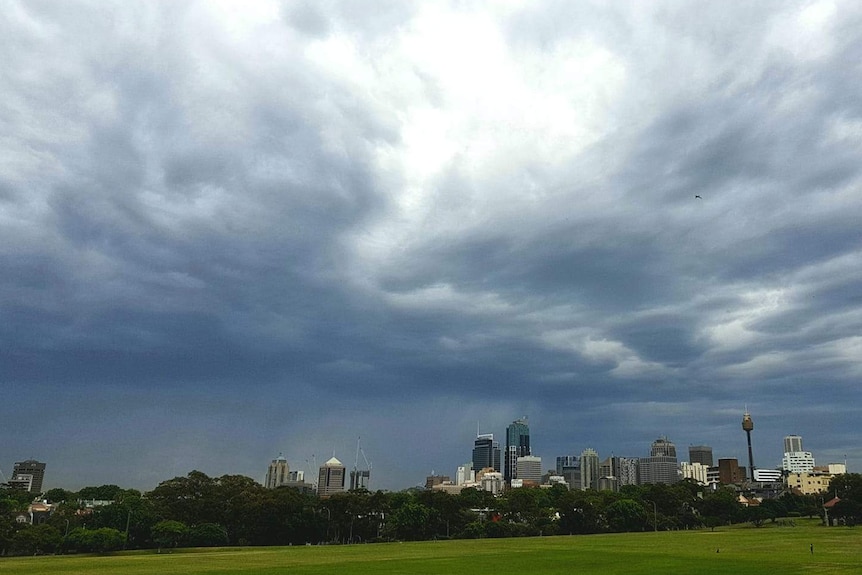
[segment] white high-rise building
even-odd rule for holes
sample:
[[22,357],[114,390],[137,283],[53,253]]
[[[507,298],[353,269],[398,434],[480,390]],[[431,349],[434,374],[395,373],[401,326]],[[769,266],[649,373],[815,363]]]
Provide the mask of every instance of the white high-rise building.
[[792,473],[807,473],[812,471],[815,466],[815,461],[812,452],[786,452],[782,460],[782,469],[783,469]]
[[802,437],[798,435],[789,435],[784,437],[784,455],[782,461],[782,469],[791,473],[807,473],[812,471],[815,465],[813,454],[810,452],[803,451]]

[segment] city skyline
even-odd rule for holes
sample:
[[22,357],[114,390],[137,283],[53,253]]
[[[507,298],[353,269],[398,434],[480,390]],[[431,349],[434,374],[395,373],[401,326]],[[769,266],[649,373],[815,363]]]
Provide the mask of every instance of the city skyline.
[[[617,451],[602,452],[589,448],[576,449],[577,453],[538,457],[542,462],[542,473],[554,471],[560,472],[560,460],[571,459],[579,471],[575,483],[582,490],[586,484],[593,485],[601,478],[602,472],[598,471],[608,458],[613,457],[629,460],[641,460],[642,466],[653,456],[672,456],[673,465],[665,464],[666,469],[657,476],[654,471],[646,471],[648,480],[666,481],[674,474],[669,471],[672,466],[690,462],[707,464],[711,461],[716,464],[720,460],[734,460],[751,475],[752,471],[745,465],[745,459],[741,455],[725,454],[713,457],[712,445],[692,444],[679,448],[684,455],[677,455],[678,447],[668,436],[663,435],[652,440],[643,452],[621,454]],[[312,480],[305,481],[305,476],[319,480],[325,476],[318,474],[335,465],[339,468],[344,490],[351,488],[346,467],[339,461],[333,452],[331,459],[318,466],[315,454],[303,460],[285,457],[284,452],[279,452],[277,457],[269,461],[266,471],[261,474],[249,473],[245,474],[266,487],[273,488],[281,484],[296,485],[312,485]],[[372,481],[371,490],[398,490],[422,486],[429,475],[425,475],[414,483],[403,485],[391,485],[381,480],[391,473],[380,469],[372,476],[370,466],[363,449],[363,462],[357,461],[357,478],[352,477],[354,471],[350,471],[350,481],[357,481],[366,486]],[[771,470],[810,471],[816,463],[811,452],[793,453],[804,458],[792,459],[789,465],[786,451],[775,464],[757,466],[756,470]],[[478,433],[474,436],[472,456],[476,456],[475,449],[488,450],[482,457],[496,458],[503,467],[503,451],[492,433]],[[430,470],[429,474],[457,478],[460,464],[456,464],[451,471],[444,465]],[[783,447],[793,446],[801,448],[803,437],[793,434],[783,436]],[[584,465],[584,454],[592,453],[590,465],[594,467],[589,478],[583,476],[580,472]],[[846,460],[832,460],[828,462],[821,458],[817,465],[847,464]],[[16,462],[16,466],[27,464],[38,464],[44,473],[45,463],[33,460]],[[123,487],[149,490],[156,486],[128,485],[119,485]],[[69,485],[52,484],[49,480],[48,488],[58,487],[69,488]],[[519,418],[513,424],[525,424],[527,418]],[[224,474],[231,475],[238,472],[227,470]],[[87,485],[73,485],[73,490]],[[506,433],[514,426],[510,422]],[[856,472],[848,467],[846,472]],[[165,476],[160,481],[171,479]],[[473,468],[474,473],[482,470]]]
[[196,469],[213,476],[239,473],[263,481],[263,463],[281,452],[301,470],[314,453],[319,463],[335,452],[351,467],[358,435],[374,466],[372,485],[389,490],[419,484],[432,468],[452,473],[469,458],[477,419],[504,447],[506,426],[523,414],[530,417],[531,452],[549,466],[560,454],[644,455],[655,438],[668,436],[683,454],[688,444],[709,443],[716,456],[748,461],[740,416],[747,406],[757,423],[752,435],[755,466],[780,465],[783,436],[798,433],[818,459],[862,467],[859,425],[862,400],[862,120],[858,92],[862,5],[851,1],[743,3],[609,2],[292,1],[198,2],[82,0],[72,3],[7,0],[0,24],[0,128],[0,459],[8,476],[13,462],[32,457],[49,463],[46,485],[78,486],[101,482],[145,488]]

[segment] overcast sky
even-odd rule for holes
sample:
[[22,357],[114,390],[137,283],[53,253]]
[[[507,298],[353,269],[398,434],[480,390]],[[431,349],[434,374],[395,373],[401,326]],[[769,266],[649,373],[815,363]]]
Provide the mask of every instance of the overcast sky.
[[72,488],[109,483],[146,490],[195,468],[211,475],[246,474],[262,482],[269,461],[283,451],[292,469],[308,469],[334,455],[352,468],[358,436],[373,467],[371,488],[403,489],[469,461],[477,427],[503,441],[506,424],[528,415],[534,452],[552,469],[555,457],[593,448],[601,455],[647,456],[652,440],[667,435],[686,460],[688,444],[712,444],[716,457],[747,458],[742,412],[752,412],[755,466],[778,467],[785,434],[800,434],[819,465],[848,459],[850,471],[862,471],[862,94],[862,7],[856,2],[652,2],[319,0],[276,2],[0,1],[0,469],[9,477],[13,462],[32,457],[47,463],[46,486]]

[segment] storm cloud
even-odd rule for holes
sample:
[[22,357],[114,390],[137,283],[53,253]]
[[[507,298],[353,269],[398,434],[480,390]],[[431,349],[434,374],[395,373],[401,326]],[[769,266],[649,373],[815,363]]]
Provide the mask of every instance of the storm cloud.
[[0,384],[2,388],[0,470],[28,456],[47,462],[46,485],[72,488],[105,482],[146,489],[195,468],[211,474],[242,473],[259,479],[280,451],[300,470],[335,455],[350,465],[359,435],[374,467],[371,487],[396,489],[422,483],[431,469],[447,474],[469,459],[476,427],[498,434],[515,418],[529,415],[534,452],[553,468],[553,457],[593,447],[602,455],[642,456],[660,434],[678,444],[713,444],[717,457],[746,457],[740,418],[747,405],[754,419],[755,463],[764,468],[779,464],[783,435],[800,433],[820,464],[845,459],[858,470],[862,331],[862,103],[862,10],[850,2],[675,3],[457,2],[6,2],[0,25]]

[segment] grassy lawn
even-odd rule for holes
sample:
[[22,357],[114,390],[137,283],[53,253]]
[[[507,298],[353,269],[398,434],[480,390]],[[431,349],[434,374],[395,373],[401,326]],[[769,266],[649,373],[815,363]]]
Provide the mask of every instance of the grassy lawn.
[[[799,573],[836,574],[862,573],[862,528],[825,528],[811,522],[799,521],[797,527],[736,528],[694,531],[507,539],[336,546],[183,550],[161,555],[151,551],[99,556],[32,557],[0,559],[0,573],[14,575],[51,575],[222,574],[387,574],[448,575],[452,573],[537,574],[653,574],[660,572],[737,575],[743,572],[795,574]],[[813,542],[814,554],[809,551]]]

